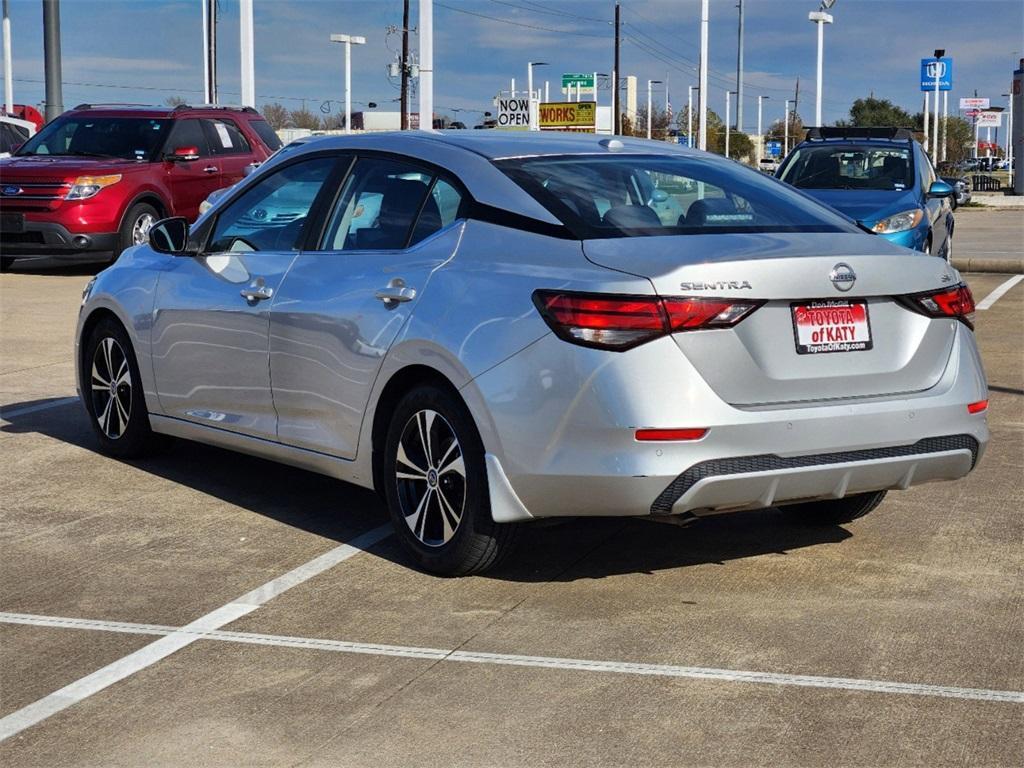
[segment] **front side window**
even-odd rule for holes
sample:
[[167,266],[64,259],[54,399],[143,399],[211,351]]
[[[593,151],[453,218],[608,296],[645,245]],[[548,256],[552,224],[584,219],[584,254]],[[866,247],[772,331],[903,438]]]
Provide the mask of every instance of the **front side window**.
[[172,120],[126,117],[93,117],[86,114],[68,117],[59,118],[48,124],[16,153],[20,156],[41,155],[101,157],[153,161],[162,147]]
[[837,232],[858,231],[848,220],[753,169],[695,158],[668,156],[570,156],[564,157],[519,158],[495,161],[497,166],[559,218],[572,232],[584,239],[592,238],[732,232]]
[[420,213],[429,203],[435,203],[432,196],[428,197],[433,179],[432,175],[415,166],[390,159],[360,158],[347,178],[341,195],[331,218],[324,241],[324,250],[342,251],[357,250],[398,250],[408,246],[413,225]]
[[798,188],[811,189],[841,189],[897,191],[914,187],[914,170],[910,147],[830,146],[801,146],[793,154],[781,176],[782,180]]
[[290,251],[299,249],[303,241],[304,229],[314,202],[337,161],[334,157],[318,157],[292,164],[274,172],[255,183],[225,209],[218,218],[206,250],[210,252]]
[[200,119],[183,119],[175,121],[165,148],[165,154],[170,154],[179,148],[195,148],[201,158],[209,156],[210,152],[206,137]]

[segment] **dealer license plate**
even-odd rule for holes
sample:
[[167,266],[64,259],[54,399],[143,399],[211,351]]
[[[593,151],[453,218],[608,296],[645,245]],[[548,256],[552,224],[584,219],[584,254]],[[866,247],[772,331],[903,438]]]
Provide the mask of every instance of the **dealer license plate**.
[[811,354],[863,351],[872,348],[871,332],[866,301],[834,299],[792,304],[791,307],[797,354]]

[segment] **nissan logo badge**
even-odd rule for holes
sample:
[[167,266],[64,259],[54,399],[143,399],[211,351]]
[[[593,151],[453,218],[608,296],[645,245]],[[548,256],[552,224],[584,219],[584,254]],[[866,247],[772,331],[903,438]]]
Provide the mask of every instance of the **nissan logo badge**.
[[829,275],[829,278],[837,290],[844,292],[851,290],[856,280],[856,275],[852,268],[846,263],[839,263],[834,266]]

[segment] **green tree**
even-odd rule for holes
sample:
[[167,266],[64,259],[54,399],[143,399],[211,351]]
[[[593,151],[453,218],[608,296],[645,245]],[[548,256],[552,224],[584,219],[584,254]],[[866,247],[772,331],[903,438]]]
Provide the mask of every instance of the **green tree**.
[[964,119],[957,117],[945,119],[941,132],[946,146],[946,162],[957,163],[966,159],[970,156],[973,143],[973,135],[972,126]]
[[[707,110],[707,146],[710,151],[723,151],[721,147],[724,145],[723,121],[715,111]],[[677,114],[676,124],[684,131],[688,125],[688,107],[683,107]],[[699,111],[695,107],[693,117],[693,129],[696,136],[699,132]],[[715,150],[716,145],[720,148]]]
[[[647,115],[646,104],[637,110],[635,123],[629,120],[625,114],[622,118],[622,134],[645,138],[647,134]],[[652,111],[652,139],[664,140],[668,138],[669,121],[667,112],[654,104]],[[625,131],[628,125],[630,132]]]
[[[805,135],[805,129],[802,119],[799,114],[795,112],[791,112],[789,116],[789,147],[783,148],[786,153],[797,143],[803,140]],[[772,140],[781,142],[785,140],[786,132],[783,120],[779,119],[772,123],[768,130],[767,135],[768,140]]]
[[914,119],[907,111],[887,100],[870,97],[865,99],[856,99],[850,109],[850,119],[848,124],[854,127],[888,126],[897,127],[913,127]]

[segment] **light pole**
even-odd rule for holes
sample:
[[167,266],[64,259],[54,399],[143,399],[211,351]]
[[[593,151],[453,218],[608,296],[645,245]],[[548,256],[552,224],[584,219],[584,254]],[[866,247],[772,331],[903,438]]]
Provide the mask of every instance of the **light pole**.
[[699,92],[700,106],[699,131],[699,146],[700,150],[706,150],[707,108],[708,57],[709,0],[702,0],[701,13]]
[[529,130],[534,131],[539,130],[539,122],[535,113],[535,105],[538,100],[535,100],[535,96],[533,88],[533,68],[536,66],[545,66],[548,62],[528,62],[528,78]]
[[663,82],[659,80],[649,80],[647,82],[647,139],[652,139],[652,86]]
[[4,54],[4,106],[8,114],[13,114],[13,83],[11,37],[11,27],[9,13],[8,0],[2,0],[2,31]]
[[724,126],[725,136],[725,157],[729,158],[730,138],[731,128],[730,123],[731,101],[731,96],[737,92],[726,90],[726,97],[725,124]]
[[1005,144],[1005,158],[1008,162],[1008,166],[1012,171],[1013,165],[1014,154],[1013,135],[1013,121],[1014,117],[1013,108],[1013,95],[1010,93],[1000,94],[1008,100],[1008,115]]
[[765,99],[770,99],[770,96],[758,95],[758,116],[757,129],[758,141],[760,142],[759,149],[761,155],[764,155],[763,146],[764,148],[762,125],[762,101]]
[[687,146],[691,148],[695,147],[693,140],[693,91],[698,88],[695,86],[688,86],[688,110],[687,133],[688,141]]
[[344,44],[345,48],[345,134],[351,133],[351,45],[358,45],[365,44],[365,37],[359,36],[353,36],[345,34],[330,34],[330,41]]
[[940,146],[941,148],[939,129],[940,99],[940,89],[941,59],[945,53],[945,49],[934,49],[935,59],[934,103],[934,142],[933,161],[937,163],[940,159]]
[[816,126],[820,127],[822,123],[823,62],[824,25],[833,23],[833,17],[824,11],[834,5],[835,0],[822,0],[820,11],[809,13],[808,19],[817,24],[817,42],[816,97]]
[[784,126],[784,144],[782,156],[785,157],[788,153],[790,114],[790,100],[786,99],[785,103]]
[[[433,106],[434,102],[433,83],[433,0],[419,0],[419,16],[418,33],[420,46],[419,67],[419,97],[420,129],[433,130]],[[424,119],[426,123],[424,128]]]
[[255,108],[254,41],[254,29],[253,0],[240,0],[240,41],[241,75],[241,105]]

